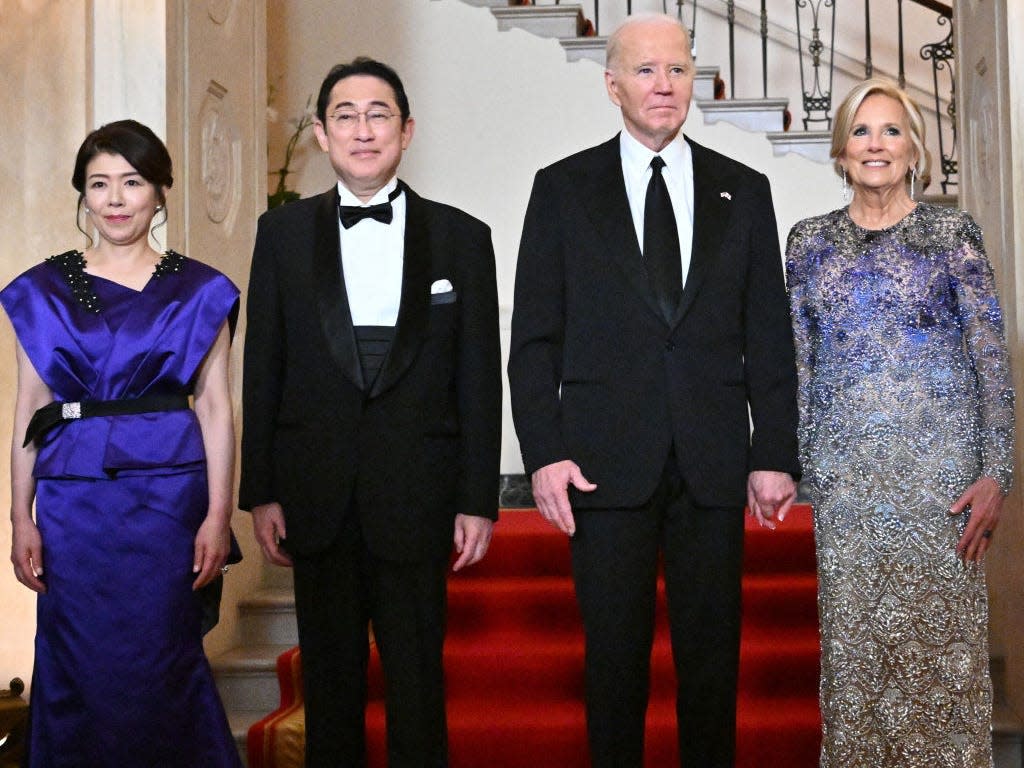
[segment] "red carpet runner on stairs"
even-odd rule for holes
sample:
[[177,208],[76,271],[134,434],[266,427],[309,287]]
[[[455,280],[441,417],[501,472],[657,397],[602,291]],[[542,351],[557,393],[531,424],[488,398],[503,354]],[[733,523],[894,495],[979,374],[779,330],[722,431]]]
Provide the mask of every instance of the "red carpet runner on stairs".
[[[532,510],[504,510],[485,561],[450,579],[446,665],[451,768],[585,768],[588,764],[583,703],[583,640],[572,587],[567,541]],[[777,532],[760,530],[748,517],[743,588],[744,605],[739,698],[737,768],[813,768],[817,763],[820,733],[817,694],[819,654],[815,592],[815,569],[810,507],[800,505]],[[647,719],[646,768],[678,768],[674,719],[674,673],[661,593],[652,667],[652,693]],[[385,768],[382,676],[376,655],[371,659],[368,737],[370,768]],[[261,732],[264,743],[276,715],[272,715],[250,733],[250,762],[263,768],[286,768],[259,761],[253,751]],[[283,662],[278,671],[285,676],[294,666]]]

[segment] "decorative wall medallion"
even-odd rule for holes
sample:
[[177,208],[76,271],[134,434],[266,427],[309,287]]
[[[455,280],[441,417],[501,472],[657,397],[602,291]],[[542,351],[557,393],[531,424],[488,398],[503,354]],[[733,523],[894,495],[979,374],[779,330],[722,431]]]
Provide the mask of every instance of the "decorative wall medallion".
[[207,0],[207,9],[209,18],[215,23],[220,25],[224,23],[233,9],[235,4],[235,0]]
[[241,152],[239,134],[227,90],[216,81],[210,81],[200,111],[200,177],[205,196],[206,213],[211,221],[224,224],[229,227],[239,204],[241,192],[239,185],[241,170]]

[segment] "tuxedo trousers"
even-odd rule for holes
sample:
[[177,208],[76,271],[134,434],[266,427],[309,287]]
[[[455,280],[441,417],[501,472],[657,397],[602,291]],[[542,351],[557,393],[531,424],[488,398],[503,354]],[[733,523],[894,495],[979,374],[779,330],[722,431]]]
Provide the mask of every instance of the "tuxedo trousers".
[[585,633],[585,695],[591,760],[594,768],[640,768],[643,764],[644,723],[650,688],[650,659],[653,641],[658,570],[663,569],[677,688],[676,708],[680,758],[682,768],[732,768],[735,754],[736,700],[739,654],[741,583],[744,522],[742,508],[702,508],[694,504],[679,471],[672,451],[654,495],[641,507],[618,509],[582,509],[575,511],[576,531],[571,540],[573,575]]
[[370,625],[380,654],[385,682],[385,709],[388,768],[441,768],[447,765],[447,737],[442,657],[445,628],[447,558],[418,562],[393,562],[375,555],[367,549],[355,510],[349,510],[341,532],[326,550],[314,554],[293,556],[296,606],[306,711],[306,768],[361,768],[366,765],[365,720]]

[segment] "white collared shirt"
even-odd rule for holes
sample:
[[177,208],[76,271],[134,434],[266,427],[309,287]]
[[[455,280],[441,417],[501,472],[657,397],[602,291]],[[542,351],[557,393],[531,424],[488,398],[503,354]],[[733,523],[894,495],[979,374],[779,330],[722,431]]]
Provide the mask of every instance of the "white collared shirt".
[[649,164],[657,153],[666,163],[662,171],[671,200],[678,231],[683,282],[686,280],[692,252],[694,192],[692,153],[689,145],[684,139],[681,133],[660,152],[655,153],[643,145],[625,129],[620,132],[620,153],[627,196],[638,242],[643,253],[643,237],[646,194],[652,171]]
[[[404,236],[406,216],[406,198],[403,192],[392,202],[393,218],[391,224],[387,224],[368,218],[347,229],[339,223],[342,266],[353,325],[394,326],[397,320],[401,296],[404,254]],[[368,206],[386,202],[390,193],[397,188],[397,177],[394,177],[365,204],[339,182],[338,191],[341,205]]]

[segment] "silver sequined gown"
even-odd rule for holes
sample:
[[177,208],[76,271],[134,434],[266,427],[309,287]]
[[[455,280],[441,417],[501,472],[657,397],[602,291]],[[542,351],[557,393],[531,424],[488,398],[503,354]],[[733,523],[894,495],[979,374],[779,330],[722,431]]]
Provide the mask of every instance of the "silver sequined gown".
[[982,567],[962,567],[953,550],[967,518],[948,515],[950,505],[978,477],[989,474],[1006,492],[1012,480],[1013,396],[999,306],[979,227],[965,212],[922,203],[892,228],[870,232],[855,225],[845,209],[799,222],[790,233],[786,259],[799,371],[801,461],[813,501],[819,578],[819,608],[822,651],[820,703],[823,721],[821,768],[991,768],[991,686],[988,670],[986,586]]

